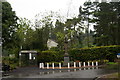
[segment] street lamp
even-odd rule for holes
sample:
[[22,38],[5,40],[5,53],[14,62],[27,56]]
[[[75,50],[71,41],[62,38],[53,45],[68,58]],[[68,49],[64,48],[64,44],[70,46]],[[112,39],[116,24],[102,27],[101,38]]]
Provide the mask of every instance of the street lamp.
[[117,54],[118,62],[118,79],[120,80],[120,59],[119,61],[120,57],[120,53]]

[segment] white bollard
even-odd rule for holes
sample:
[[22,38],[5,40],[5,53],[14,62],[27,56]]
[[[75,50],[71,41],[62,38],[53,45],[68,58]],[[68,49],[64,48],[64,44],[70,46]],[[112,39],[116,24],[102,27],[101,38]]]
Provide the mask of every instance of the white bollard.
[[39,63],[39,68],[42,68],[41,63]]
[[92,62],[92,66],[94,66],[94,62]]
[[79,62],[79,67],[81,67],[81,62]]
[[68,68],[70,68],[70,63],[68,63]]
[[52,66],[54,70],[54,63],[52,63]]
[[96,66],[98,66],[98,62],[96,60]]
[[85,67],[86,66],[84,61],[83,66]]
[[88,66],[90,66],[90,62],[88,62]]
[[61,63],[59,63],[59,67],[61,70]]
[[47,69],[49,69],[49,63],[47,63]]
[[74,62],[74,67],[76,67],[76,62]]

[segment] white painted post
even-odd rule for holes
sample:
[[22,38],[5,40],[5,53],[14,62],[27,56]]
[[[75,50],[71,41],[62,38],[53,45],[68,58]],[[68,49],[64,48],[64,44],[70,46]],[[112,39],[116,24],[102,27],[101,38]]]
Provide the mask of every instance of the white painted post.
[[81,67],[81,62],[79,62],[79,67]]
[[40,63],[41,69],[42,67],[42,63]]
[[52,66],[54,70],[54,63],[52,63]]
[[19,52],[19,65],[21,68],[21,52]]
[[74,62],[74,67],[76,67],[76,62]]
[[68,63],[68,68],[70,68],[70,63]]
[[96,66],[98,66],[98,62],[96,60]]
[[88,62],[88,66],[90,66],[90,62]]
[[94,62],[92,62],[92,66],[94,66]]
[[31,61],[32,58],[32,54],[30,52],[29,54],[29,58]]
[[61,63],[59,63],[59,67],[61,70]]
[[39,68],[43,68],[41,66],[41,63],[39,63]]
[[85,67],[86,66],[84,61],[83,66]]
[[37,58],[33,57],[34,60]]
[[47,69],[49,69],[49,63],[47,63]]

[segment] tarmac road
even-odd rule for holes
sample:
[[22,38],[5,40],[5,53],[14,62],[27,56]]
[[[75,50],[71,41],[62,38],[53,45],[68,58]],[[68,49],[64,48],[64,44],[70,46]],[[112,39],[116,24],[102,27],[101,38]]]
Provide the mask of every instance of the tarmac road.
[[89,68],[85,69],[87,68],[79,69],[73,69],[67,70],[69,69],[57,70],[51,70],[53,69],[49,70],[45,70],[34,67],[35,68],[31,67],[33,68],[29,67],[25,67],[27,68],[21,68],[8,73],[10,76],[6,76],[5,78],[30,78],[28,79],[33,78],[49,78],[47,79],[54,78],[59,78],[57,79],[63,78],[61,79],[65,78],[69,78],[68,80],[73,78],[78,79],[82,80],[81,79],[93,80],[95,77],[107,74],[116,72],[116,70],[112,70],[99,68],[95,68],[87,69]]

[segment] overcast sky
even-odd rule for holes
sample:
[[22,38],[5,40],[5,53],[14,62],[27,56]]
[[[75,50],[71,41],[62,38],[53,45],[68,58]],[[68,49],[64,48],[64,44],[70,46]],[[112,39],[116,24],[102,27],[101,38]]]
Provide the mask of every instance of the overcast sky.
[[35,15],[41,12],[47,12],[49,11],[58,12],[63,16],[67,16],[68,9],[69,11],[68,17],[73,17],[77,15],[78,15],[79,11],[80,4],[81,5],[87,0],[7,0],[11,5],[14,11],[16,11],[16,15],[19,17],[30,19],[30,20],[35,18]]

